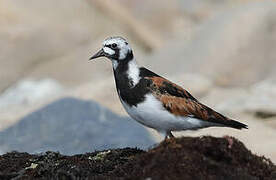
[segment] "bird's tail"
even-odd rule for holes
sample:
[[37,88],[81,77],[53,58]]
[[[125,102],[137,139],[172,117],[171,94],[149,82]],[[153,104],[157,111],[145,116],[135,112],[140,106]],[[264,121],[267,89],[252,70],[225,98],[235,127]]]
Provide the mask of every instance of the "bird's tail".
[[242,128],[247,129],[248,129],[248,126],[247,125],[234,120],[230,120],[227,122],[227,126],[237,129],[244,129]]

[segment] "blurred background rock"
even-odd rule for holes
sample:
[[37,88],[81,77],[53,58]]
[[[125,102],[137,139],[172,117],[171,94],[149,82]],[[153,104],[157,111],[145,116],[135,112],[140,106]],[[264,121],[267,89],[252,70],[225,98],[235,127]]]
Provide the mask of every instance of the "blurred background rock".
[[[45,118],[29,114],[39,112],[47,105],[54,104],[64,97],[73,97],[79,99],[95,101],[116,113],[125,116],[125,112],[122,108],[117,96],[110,62],[104,59],[88,62],[88,58],[101,47],[102,40],[109,36],[119,35],[127,38],[133,47],[135,55],[139,63],[181,85],[206,104],[228,115],[249,125],[249,130],[240,131],[223,128],[210,128],[195,132],[189,131],[176,134],[189,136],[208,135],[220,136],[225,135],[232,135],[240,139],[255,153],[267,156],[276,162],[276,50],[276,1],[238,0],[174,0],[170,1],[160,0],[87,0],[75,1],[71,0],[47,1],[28,0],[24,1],[16,0],[0,0],[0,130],[11,136],[17,137],[26,131],[7,133],[7,128],[20,130],[18,122],[33,117],[32,121]],[[150,136],[159,141],[159,136],[149,129]],[[33,141],[41,141],[42,136],[35,134]],[[2,152],[10,150],[3,143],[0,148]],[[4,142],[7,137],[1,136],[0,141]],[[27,139],[21,142],[27,143],[30,139],[29,135]],[[37,124],[28,122],[28,126]],[[12,148],[16,150],[16,141]],[[103,140],[103,144],[111,141]],[[117,129],[119,138],[121,132]],[[70,126],[70,122],[63,125]],[[72,147],[67,144],[63,147]],[[71,149],[67,152],[74,153]],[[84,117],[81,115],[74,118]]]

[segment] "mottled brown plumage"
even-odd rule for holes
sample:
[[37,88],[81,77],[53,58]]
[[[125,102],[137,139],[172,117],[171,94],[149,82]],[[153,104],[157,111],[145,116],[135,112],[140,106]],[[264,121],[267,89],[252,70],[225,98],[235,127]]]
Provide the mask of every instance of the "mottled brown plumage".
[[152,76],[154,77],[145,77],[152,82],[149,87],[154,96],[163,103],[163,107],[174,115],[179,116],[191,117],[210,122],[220,124],[223,126],[228,126],[240,129],[241,128],[247,128],[242,126],[241,127],[241,123],[228,118],[201,103],[196,99],[187,91],[181,87],[171,82],[164,78],[160,77]]

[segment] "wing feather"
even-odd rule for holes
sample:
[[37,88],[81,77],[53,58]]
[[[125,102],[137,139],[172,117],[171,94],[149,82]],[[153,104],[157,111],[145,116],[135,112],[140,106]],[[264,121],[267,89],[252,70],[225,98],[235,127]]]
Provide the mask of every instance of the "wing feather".
[[146,77],[146,79],[150,80],[149,87],[154,96],[162,102],[165,109],[177,116],[193,117],[198,119],[231,127],[239,129],[243,128],[247,128],[247,125],[241,123],[234,120],[230,119],[219,113],[213,110],[207,106],[201,103],[195,98],[187,91],[181,87],[171,82],[166,79],[159,76],[153,76],[151,77]]

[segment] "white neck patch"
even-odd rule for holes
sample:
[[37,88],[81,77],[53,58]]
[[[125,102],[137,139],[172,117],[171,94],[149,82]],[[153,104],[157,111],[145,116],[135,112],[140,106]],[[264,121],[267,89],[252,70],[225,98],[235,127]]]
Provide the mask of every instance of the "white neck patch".
[[129,61],[128,65],[128,69],[127,74],[129,79],[132,80],[133,84],[132,85],[134,86],[139,82],[141,78],[139,76],[140,72],[139,67],[136,62],[135,59],[131,59],[133,60]]

